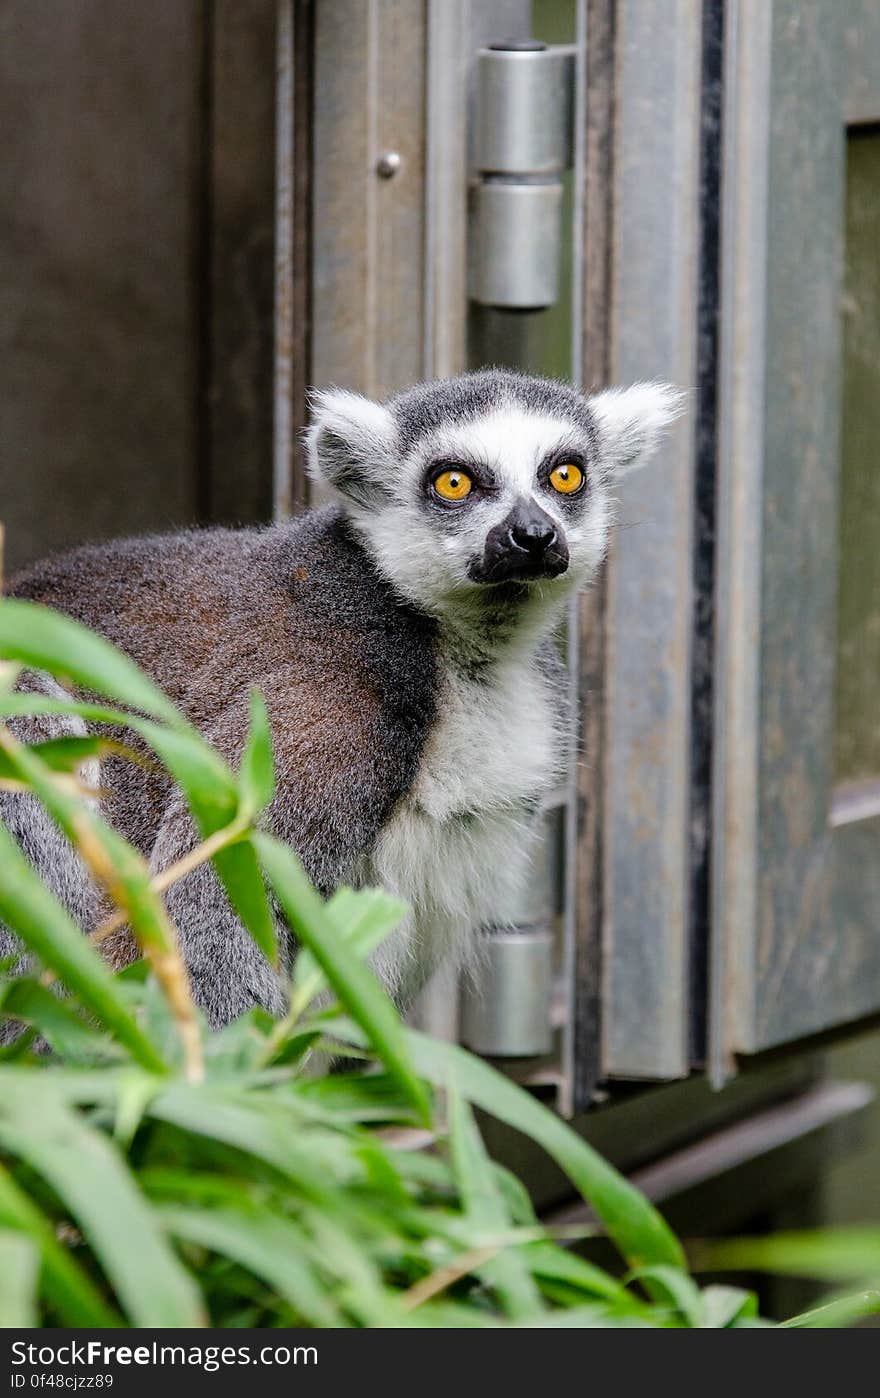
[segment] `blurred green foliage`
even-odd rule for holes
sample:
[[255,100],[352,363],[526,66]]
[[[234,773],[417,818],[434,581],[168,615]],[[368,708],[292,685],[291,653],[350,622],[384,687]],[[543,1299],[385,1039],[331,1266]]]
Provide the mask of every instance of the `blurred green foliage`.
[[[0,985],[0,1013],[19,1030],[0,1052],[0,1325],[425,1326],[744,1327],[762,1325],[752,1293],[727,1286],[699,1287],[687,1270],[681,1246],[653,1206],[553,1113],[478,1058],[407,1029],[365,959],[400,920],[404,907],[380,889],[342,889],[325,902],[309,884],[293,852],[259,827],[274,784],[269,723],[256,693],[241,768],[233,772],[126,657],[70,620],[31,603],[0,601],[0,786],[34,793],[76,846],[117,911],[98,929],[79,929],[0,825],[0,915],[31,953],[25,968],[8,967]],[[193,1003],[162,893],[174,880],[210,857],[231,901],[259,945],[274,956],[274,905],[301,945],[282,1021],[256,1009],[219,1033],[210,1033]],[[155,878],[139,854],[103,821],[78,772],[122,727],[148,743],[189,803],[204,842],[179,866]],[[568,1174],[621,1254],[618,1275],[582,1260],[570,1246],[584,1230],[554,1236],[537,1220],[523,1185],[485,1153],[475,1107],[534,1137]],[[880,1277],[877,1238],[860,1235],[835,1244],[784,1240],[719,1244],[703,1265],[801,1265],[814,1274],[864,1283],[860,1292],[790,1324],[842,1324],[879,1306],[869,1281]],[[91,736],[26,745],[13,736],[17,715],[78,713]],[[101,936],[127,923],[144,953],[141,961],[115,975],[99,955]],[[52,673],[73,697],[62,701],[27,692],[28,668]]]

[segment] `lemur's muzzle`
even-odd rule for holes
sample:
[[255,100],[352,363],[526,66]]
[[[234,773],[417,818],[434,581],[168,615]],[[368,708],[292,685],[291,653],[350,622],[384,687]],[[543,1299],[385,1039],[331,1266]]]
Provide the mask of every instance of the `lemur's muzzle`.
[[558,525],[532,500],[520,500],[505,518],[487,534],[482,559],[473,559],[468,570],[473,581],[490,583],[512,580],[529,580],[555,577],[565,572],[569,561],[569,552],[566,540]]

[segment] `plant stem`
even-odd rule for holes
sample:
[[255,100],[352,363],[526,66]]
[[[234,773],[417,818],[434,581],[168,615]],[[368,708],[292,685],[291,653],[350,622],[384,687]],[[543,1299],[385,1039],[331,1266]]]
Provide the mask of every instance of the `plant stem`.
[[[243,832],[240,824],[235,822],[213,834],[187,854],[153,877],[150,884],[156,893],[162,893],[195,869],[207,862],[220,850],[240,839]],[[92,943],[98,945],[114,932],[128,924],[128,918],[124,909],[119,909],[102,922],[88,935]]]
[[[201,1037],[187,972],[180,954],[176,931],[159,897],[152,911],[155,930],[151,936],[141,936],[141,944],[171,1007],[183,1049],[185,1075],[190,1082],[202,1081],[204,1070]],[[74,844],[91,872],[121,910],[121,924],[131,923],[131,909],[125,910],[131,896],[124,877],[120,875],[99,834],[99,823],[85,805],[62,808],[64,812],[56,812],[48,805],[51,814]],[[5,724],[0,724],[0,749],[10,757],[14,767],[27,777],[27,767],[22,767],[20,756],[24,749]],[[70,797],[64,788],[65,777],[49,768],[31,753],[30,760],[39,765],[41,781],[59,791],[68,803]],[[141,857],[131,850],[132,856],[142,865]],[[39,783],[34,782],[35,794],[39,791]]]
[[401,1300],[402,1308],[406,1311],[412,1310],[428,1301],[494,1257],[501,1249],[500,1245],[472,1249],[420,1280],[403,1293]]

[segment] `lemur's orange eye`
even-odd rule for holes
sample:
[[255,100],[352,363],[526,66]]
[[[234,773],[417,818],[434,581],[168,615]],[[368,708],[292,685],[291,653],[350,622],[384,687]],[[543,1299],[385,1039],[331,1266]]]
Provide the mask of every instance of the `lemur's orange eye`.
[[572,494],[579,490],[584,479],[582,470],[573,462],[558,464],[551,472],[549,476],[549,481],[554,490],[563,494]]
[[470,494],[473,487],[472,479],[467,473],[460,469],[449,469],[437,476],[433,483],[433,490],[441,499],[452,502],[462,501]]

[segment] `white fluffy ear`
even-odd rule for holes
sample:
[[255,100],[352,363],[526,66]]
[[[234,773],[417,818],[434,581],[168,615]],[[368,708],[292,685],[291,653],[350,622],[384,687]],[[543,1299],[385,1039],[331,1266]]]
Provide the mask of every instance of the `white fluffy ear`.
[[387,480],[395,449],[395,426],[391,413],[384,406],[353,392],[333,389],[314,393],[311,400],[313,421],[306,438],[310,473],[314,479],[328,485],[359,505],[370,505],[378,495],[387,493],[382,479]]
[[664,432],[684,410],[686,396],[684,392],[668,384],[657,382],[643,382],[624,389],[607,389],[589,398],[588,404],[596,420],[605,454],[611,464],[614,476],[618,478],[645,464],[656,449]]

